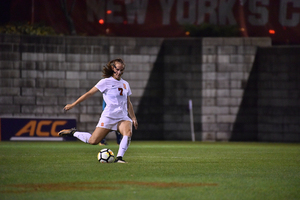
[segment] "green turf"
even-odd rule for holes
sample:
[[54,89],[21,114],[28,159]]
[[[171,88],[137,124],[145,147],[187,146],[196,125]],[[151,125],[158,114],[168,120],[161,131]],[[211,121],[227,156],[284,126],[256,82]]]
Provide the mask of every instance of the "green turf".
[[[80,142],[0,142],[0,199],[111,199],[166,199],[264,199],[300,199],[300,144],[260,143],[223,143],[183,142],[147,142],[133,141],[124,158],[129,163],[125,164],[114,163],[110,164],[98,163],[96,156],[98,151],[105,147],[84,144]],[[117,153],[118,147],[113,141],[107,147]]]

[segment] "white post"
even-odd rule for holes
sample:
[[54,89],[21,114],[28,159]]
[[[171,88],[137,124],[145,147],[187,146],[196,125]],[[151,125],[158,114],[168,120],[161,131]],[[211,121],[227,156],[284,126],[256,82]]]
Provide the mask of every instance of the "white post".
[[190,98],[189,103],[189,107],[190,115],[190,119],[191,133],[191,137],[193,142],[195,142],[195,138],[194,127],[193,112],[192,104],[192,100]]

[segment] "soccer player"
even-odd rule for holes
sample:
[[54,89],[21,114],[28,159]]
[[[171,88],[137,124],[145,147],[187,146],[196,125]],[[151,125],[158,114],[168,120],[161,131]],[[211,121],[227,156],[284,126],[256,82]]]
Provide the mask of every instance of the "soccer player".
[[118,131],[123,135],[123,137],[120,143],[118,153],[115,162],[120,163],[127,163],[122,159],[130,143],[132,135],[132,123],[137,130],[138,124],[133,108],[132,104],[130,100],[131,90],[129,85],[127,81],[124,80],[120,77],[123,75],[125,68],[125,64],[122,59],[118,58],[110,61],[104,66],[102,71],[104,79],[102,79],[92,88],[87,92],[81,96],[74,102],[71,104],[67,104],[64,108],[65,112],[71,109],[78,104],[87,99],[99,91],[103,94],[103,98],[106,103],[106,107],[102,113],[98,123],[93,133],[91,134],[87,132],[78,132],[75,128],[71,129],[66,129],[62,130],[57,134],[60,136],[65,136],[69,135],[73,136],[86,143],[94,145],[98,144],[111,130]]

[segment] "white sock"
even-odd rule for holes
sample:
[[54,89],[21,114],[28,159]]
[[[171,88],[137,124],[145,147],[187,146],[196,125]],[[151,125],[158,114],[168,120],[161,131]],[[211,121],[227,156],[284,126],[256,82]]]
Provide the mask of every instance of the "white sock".
[[82,141],[82,142],[87,143],[88,143],[89,139],[91,136],[91,134],[87,132],[80,132],[76,131],[73,135],[75,137]]
[[121,140],[117,156],[117,157],[121,156],[119,157],[123,157],[126,151],[127,150],[131,140],[131,137],[125,136],[123,136],[122,140]]

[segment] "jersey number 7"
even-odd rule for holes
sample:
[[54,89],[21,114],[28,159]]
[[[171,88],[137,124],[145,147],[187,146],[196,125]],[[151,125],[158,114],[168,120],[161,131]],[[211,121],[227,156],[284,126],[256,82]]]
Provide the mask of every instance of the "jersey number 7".
[[123,88],[118,88],[118,89],[120,92],[120,96],[123,96]]

